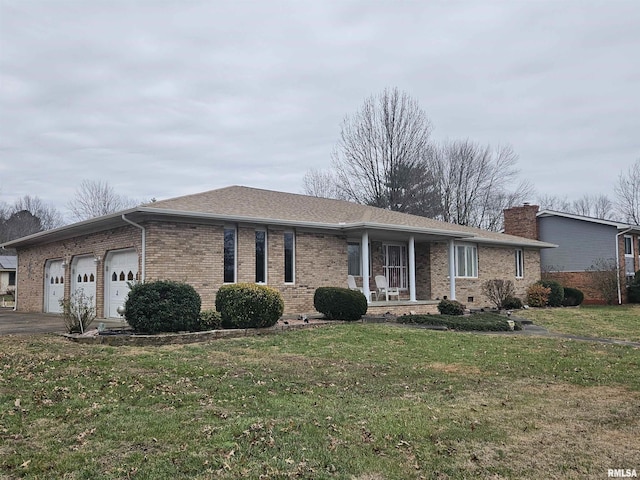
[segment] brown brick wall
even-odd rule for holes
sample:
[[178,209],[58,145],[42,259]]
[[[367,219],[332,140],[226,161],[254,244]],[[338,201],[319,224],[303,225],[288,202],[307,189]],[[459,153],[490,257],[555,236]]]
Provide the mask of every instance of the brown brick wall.
[[[223,280],[223,251],[224,225],[191,224],[176,222],[147,222],[146,226],[146,280],[167,279],[189,282],[201,296],[204,310],[215,306],[215,295]],[[298,230],[295,236],[295,282],[289,285],[284,282],[284,229],[270,227],[267,231],[267,284],[281,291],[285,301],[285,314],[313,312],[313,296],[316,288],[323,286],[346,286],[347,264],[347,239],[341,235]],[[69,240],[47,244],[36,248],[21,249],[18,273],[18,309],[22,311],[42,311],[44,299],[44,272],[46,260],[64,257],[70,265],[74,256],[88,254],[99,256],[103,261],[97,266],[96,301],[98,316],[104,316],[104,258],[109,251],[132,247],[141,253],[141,231],[131,225],[111,231],[82,236]],[[475,299],[469,306],[482,306],[487,304],[480,291],[480,284],[488,278],[508,278],[514,281],[519,295],[523,296],[527,286],[539,279],[539,251],[525,249],[525,279],[515,279],[514,249],[479,246],[479,279],[457,279],[457,298],[465,304],[469,296]],[[419,300],[442,298],[449,293],[447,243],[416,243],[416,293]],[[237,281],[253,283],[255,279],[255,231],[263,226],[239,225],[237,229]],[[372,265],[370,290],[375,291],[374,275],[383,273],[382,242],[372,240],[371,245]],[[65,270],[65,295],[69,295],[70,274]]]
[[[540,279],[540,256],[538,250],[524,249],[524,278],[515,278],[515,248],[478,245],[478,278],[456,278],[456,299],[469,307],[480,307],[491,306],[487,298],[482,294],[481,287],[482,283],[488,280],[495,279],[511,280],[514,284],[517,296],[524,300],[528,286]],[[448,264],[448,244],[441,242],[431,244],[431,291],[434,299],[441,299],[450,295]],[[468,299],[472,297],[472,302]]]
[[524,204],[526,205],[504,209],[504,233],[523,237],[531,239],[538,240],[538,226],[536,214],[537,214],[540,206]]

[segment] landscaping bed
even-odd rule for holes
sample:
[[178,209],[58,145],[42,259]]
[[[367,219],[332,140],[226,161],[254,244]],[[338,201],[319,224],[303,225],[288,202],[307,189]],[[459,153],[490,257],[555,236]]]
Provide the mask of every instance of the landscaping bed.
[[508,317],[497,313],[487,312],[481,313],[473,313],[469,315],[456,316],[454,315],[406,315],[398,317],[396,321],[402,324],[445,327],[452,330],[463,331],[503,331],[522,330],[522,323],[516,319],[512,320]]

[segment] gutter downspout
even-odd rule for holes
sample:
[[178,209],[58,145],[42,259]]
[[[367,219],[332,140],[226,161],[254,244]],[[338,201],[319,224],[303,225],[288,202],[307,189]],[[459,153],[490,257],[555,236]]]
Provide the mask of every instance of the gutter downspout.
[[16,257],[16,274],[15,279],[14,300],[14,304],[13,311],[17,311],[18,293],[18,278],[19,260],[17,254]]
[[616,257],[616,267],[617,279],[617,283],[618,305],[622,304],[621,291],[620,272],[619,249],[619,239],[620,235],[623,235],[633,230],[632,228],[628,228],[628,229],[623,231],[616,234],[616,243],[615,247]]
[[145,282],[146,262],[146,228],[126,218],[124,213],[121,216],[122,220],[137,228],[141,229],[142,235],[142,241],[141,254],[142,258],[141,265],[141,276],[140,278],[141,282]]

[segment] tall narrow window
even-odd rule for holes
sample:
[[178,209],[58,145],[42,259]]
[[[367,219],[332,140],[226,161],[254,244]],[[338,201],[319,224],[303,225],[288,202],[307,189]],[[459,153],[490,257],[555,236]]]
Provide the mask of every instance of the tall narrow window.
[[524,259],[523,250],[521,249],[516,249],[515,252],[515,274],[516,278],[523,278],[524,276]]
[[626,256],[633,256],[633,246],[632,237],[630,236],[624,236],[624,248],[625,252],[624,252]]
[[224,228],[224,283],[234,283],[236,280],[236,233],[235,228]]
[[285,283],[294,283],[295,259],[295,237],[293,232],[285,232],[284,235],[284,279]]
[[472,277],[474,278],[478,276],[478,268],[477,247],[474,245],[456,245],[455,255],[456,269],[456,277]]
[[348,275],[359,276],[361,275],[361,260],[360,243],[353,242],[349,242],[347,246],[348,252]]
[[267,259],[266,248],[266,231],[259,230],[255,232],[255,283],[266,283],[266,270],[267,272],[266,263]]

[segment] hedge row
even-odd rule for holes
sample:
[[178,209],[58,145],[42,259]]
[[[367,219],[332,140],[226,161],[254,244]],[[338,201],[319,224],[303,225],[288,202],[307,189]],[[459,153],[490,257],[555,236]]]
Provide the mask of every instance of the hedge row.
[[[504,317],[493,313],[478,313],[467,316],[431,315],[405,315],[397,318],[397,322],[404,324],[443,326],[453,330],[466,331],[510,331],[508,320]],[[515,321],[514,330],[521,330],[522,326],[520,322]]]

